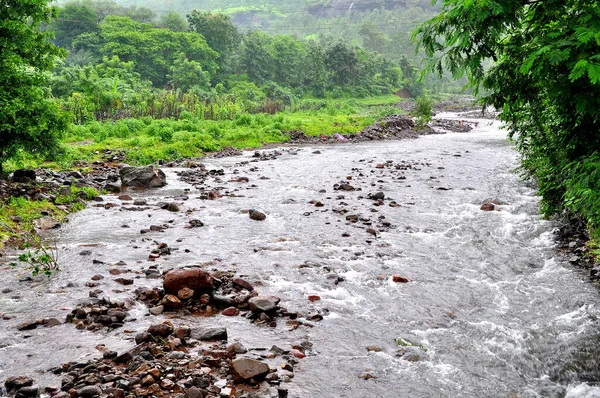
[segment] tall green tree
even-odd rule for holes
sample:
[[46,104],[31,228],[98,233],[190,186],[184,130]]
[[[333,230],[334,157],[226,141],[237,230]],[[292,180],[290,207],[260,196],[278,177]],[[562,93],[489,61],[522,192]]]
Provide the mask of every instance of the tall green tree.
[[204,71],[211,76],[215,73],[218,67],[216,63],[217,53],[210,48],[202,36],[195,32],[175,32],[162,28],[155,28],[148,24],[136,22],[127,17],[108,16],[101,25],[101,37],[103,44],[101,51],[103,56],[109,57],[118,56],[120,60],[127,62],[133,61],[135,71],[141,75],[142,79],[150,80],[156,87],[164,87],[169,81],[168,77],[172,63],[183,53],[188,60],[198,62]]
[[237,29],[233,24],[228,16],[221,14],[215,14],[208,12],[200,12],[194,9],[191,14],[187,15],[190,30],[197,32],[203,36],[211,49],[215,50],[218,54],[217,61],[220,73],[216,80],[221,81],[225,79],[227,74],[231,72],[232,67],[231,62],[233,53],[239,46],[241,42],[241,36]]
[[59,10],[59,18],[52,23],[51,28],[54,32],[55,36],[55,43],[61,47],[70,48],[74,39],[81,34],[86,33],[91,33],[99,31],[98,17],[94,11],[86,6],[75,3],[69,3]]
[[[600,0],[442,0],[440,15],[421,25],[413,34],[429,57],[426,70],[441,73],[448,68],[456,78],[466,74],[476,88],[483,87],[488,93],[482,101],[497,108],[522,156],[523,171],[538,180],[545,212],[555,212],[566,208],[582,214],[588,207],[597,209],[596,215],[587,220],[600,227],[600,194],[594,193],[600,191],[600,171],[588,176],[582,189],[573,189],[573,183],[585,180],[573,174],[576,165],[588,162],[598,163],[596,156],[600,151],[600,33]],[[492,61],[491,67],[486,68],[486,63]],[[600,169],[599,164],[592,168]]]
[[57,14],[57,9],[49,6],[47,0],[0,0],[0,174],[5,161],[17,155],[22,150],[34,155],[51,154],[59,148],[59,136],[66,126],[66,119],[56,104],[51,100],[48,85],[49,71],[53,69],[55,60],[65,55],[65,51],[50,43],[51,33],[40,31],[39,25],[44,22],[49,23]]

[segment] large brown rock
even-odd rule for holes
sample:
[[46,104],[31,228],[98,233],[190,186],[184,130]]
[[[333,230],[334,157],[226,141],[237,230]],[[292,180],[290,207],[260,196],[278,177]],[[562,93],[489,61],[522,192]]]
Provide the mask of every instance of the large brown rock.
[[248,358],[239,358],[232,361],[231,368],[231,373],[234,379],[239,382],[245,381],[254,378],[259,379],[265,376],[269,373],[270,369],[266,363],[258,361]]
[[166,293],[177,295],[179,291],[185,288],[191,289],[195,291],[204,291],[213,289],[213,280],[207,272],[199,268],[192,268],[188,269],[177,269],[169,271],[165,276],[163,286]]

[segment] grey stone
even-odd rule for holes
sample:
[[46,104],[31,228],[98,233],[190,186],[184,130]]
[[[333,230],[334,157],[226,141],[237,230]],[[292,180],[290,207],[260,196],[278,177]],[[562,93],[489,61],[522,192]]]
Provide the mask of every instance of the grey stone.
[[228,337],[226,328],[216,327],[200,327],[191,329],[191,338],[202,341],[223,340],[227,340]]
[[276,297],[272,296],[256,296],[258,297],[253,297],[248,301],[250,308],[253,312],[270,312],[276,310],[280,301],[280,299]]
[[120,175],[123,186],[130,186],[146,188],[159,187],[167,185],[165,173],[151,165],[144,167],[137,167],[125,166],[120,169]]
[[253,378],[258,379],[265,376],[269,373],[270,369],[266,363],[262,362],[249,358],[239,358],[232,361],[231,366],[231,373],[233,377],[236,381],[243,381],[248,380]]

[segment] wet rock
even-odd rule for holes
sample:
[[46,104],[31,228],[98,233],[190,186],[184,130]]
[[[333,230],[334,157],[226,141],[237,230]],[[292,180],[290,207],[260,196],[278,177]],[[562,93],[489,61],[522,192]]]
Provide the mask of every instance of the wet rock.
[[[161,305],[168,309],[178,309],[182,307],[183,305],[180,299],[174,295],[168,294],[169,295],[165,295],[161,301]],[[184,289],[180,290],[181,291]]]
[[235,307],[228,307],[222,311],[222,315],[227,316],[235,316],[239,314],[239,310]]
[[203,222],[199,220],[195,219],[191,220],[190,219],[189,223],[192,228],[195,228],[204,226]]
[[182,326],[175,329],[175,336],[181,340],[183,340],[191,336],[191,331],[190,327],[186,326]]
[[34,398],[38,396],[39,394],[39,387],[36,385],[31,385],[33,386],[28,386],[18,389],[15,395],[15,398]]
[[105,190],[108,192],[116,193],[120,193],[121,191],[121,186],[117,184],[113,183],[106,183],[103,188],[103,190]]
[[354,191],[355,189],[354,187],[347,183],[343,183],[338,186],[334,186],[334,189],[338,190],[349,191]]
[[408,278],[401,275],[393,275],[392,278],[393,282],[398,283],[407,283],[411,281]]
[[137,345],[149,342],[154,342],[155,340],[152,334],[148,332],[142,332],[135,335],[135,342]]
[[239,358],[232,361],[231,366],[231,372],[234,379],[239,382],[244,381],[251,379],[259,379],[265,376],[269,373],[270,369],[268,365],[264,362],[260,362],[256,360],[248,358]]
[[120,169],[120,176],[123,186],[130,186],[146,188],[161,187],[167,185],[165,173],[151,165],[144,167],[137,167],[125,166]]
[[33,385],[34,381],[32,378],[25,376],[17,376],[15,377],[10,377],[6,379],[5,383],[6,390],[9,392],[15,391],[21,388],[31,386]]
[[192,338],[201,341],[207,341],[222,340],[226,341],[228,337],[227,330],[226,328],[214,327],[201,327],[197,328],[192,328],[190,332]]
[[185,398],[204,398],[205,395],[204,394],[200,389],[194,386],[193,386],[189,388]]
[[249,213],[249,216],[252,220],[261,221],[266,219],[266,215],[264,213],[257,211],[253,209],[250,209],[248,215]]
[[16,326],[17,330],[21,331],[32,330],[38,327],[38,321],[26,321]]
[[367,351],[370,352],[381,352],[382,350],[383,349],[379,346],[373,345],[369,345],[371,346],[367,346]]
[[134,283],[133,279],[127,278],[116,278],[115,281],[116,282],[122,285],[131,285]]
[[236,278],[232,280],[232,282],[233,284],[238,286],[249,291],[253,291],[255,289],[254,288],[250,283],[243,279],[239,278]]
[[166,323],[162,323],[153,325],[149,328],[148,328],[147,332],[154,336],[157,336],[165,338],[172,334],[174,330],[173,326],[170,325]]
[[34,224],[37,229],[43,230],[47,230],[60,228],[61,224],[56,221],[56,220],[49,216],[45,216],[38,219],[34,220]]
[[179,205],[175,204],[177,203],[167,202],[160,202],[156,204],[159,208],[173,212],[177,212],[180,211]]
[[166,292],[172,294],[177,294],[182,289],[186,287],[195,291],[205,291],[213,289],[213,280],[207,272],[199,268],[193,268],[185,269],[175,269],[168,272],[165,276],[163,287]]
[[99,387],[95,386],[86,386],[77,390],[77,397],[86,398],[91,398],[98,397],[102,395],[102,391]]
[[164,312],[165,308],[163,305],[158,305],[160,306],[156,306],[149,309],[150,314],[155,315],[155,316],[158,315],[162,314]]
[[249,303],[250,309],[254,312],[270,312],[274,311],[278,308],[278,304],[281,300],[279,298],[272,296],[256,296],[258,297],[253,297],[248,300],[248,305]]
[[290,349],[290,354],[297,358],[305,358],[306,356],[306,355],[302,350],[295,348],[291,350]]
[[51,327],[58,326],[62,324],[58,319],[54,318],[45,318],[41,320],[41,325],[45,327]]
[[421,348],[413,346],[407,346],[405,347],[400,347],[397,352],[396,356],[400,357],[405,360],[412,362],[416,362],[420,361],[424,359],[425,353]]
[[139,198],[134,200],[133,205],[138,206],[143,206],[147,205],[147,200],[142,198]]
[[480,210],[485,211],[494,211],[495,209],[495,205],[492,203],[483,203],[480,208]]
[[191,298],[193,297],[195,293],[194,290],[193,290],[189,288],[185,287],[178,291],[177,296],[178,298],[182,300],[186,300]]
[[381,200],[385,199],[385,194],[382,192],[377,192],[368,195],[367,198],[373,200]]

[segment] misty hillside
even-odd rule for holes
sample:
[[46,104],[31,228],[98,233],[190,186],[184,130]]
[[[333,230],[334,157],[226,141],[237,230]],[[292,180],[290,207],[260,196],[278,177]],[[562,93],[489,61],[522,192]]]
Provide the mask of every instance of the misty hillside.
[[[270,34],[288,34],[303,38],[309,38],[318,35],[330,36],[358,42],[377,51],[378,47],[397,47],[393,54],[412,52],[410,42],[410,33],[417,24],[435,15],[435,10],[430,4],[430,0],[224,0],[116,0],[118,6],[129,7],[148,8],[160,15],[174,10],[184,16],[193,10],[217,12],[228,15],[233,23],[241,30],[258,29]],[[58,0],[61,5],[71,2],[71,0]],[[107,0],[93,0],[100,3]]]

